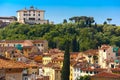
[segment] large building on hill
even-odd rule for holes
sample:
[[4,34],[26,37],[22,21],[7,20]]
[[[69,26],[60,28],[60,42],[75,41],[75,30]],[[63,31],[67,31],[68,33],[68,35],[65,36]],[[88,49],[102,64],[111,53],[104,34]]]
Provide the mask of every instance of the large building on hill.
[[16,21],[16,17],[12,16],[13,17],[0,17],[0,22],[7,23],[11,23]]
[[14,16],[10,16],[12,17],[0,17],[0,28],[4,27],[11,23],[16,21],[17,18]]
[[35,24],[48,24],[49,22],[49,21],[44,19],[44,15],[45,11],[43,10],[36,9],[32,6],[31,5],[30,9],[25,9],[27,8],[20,10],[17,11],[17,16],[18,22],[22,23]]

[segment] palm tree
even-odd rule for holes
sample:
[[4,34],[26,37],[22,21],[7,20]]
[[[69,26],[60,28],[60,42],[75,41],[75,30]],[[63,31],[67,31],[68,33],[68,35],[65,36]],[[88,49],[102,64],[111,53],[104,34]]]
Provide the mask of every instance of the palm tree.
[[109,25],[112,20],[112,18],[107,18],[107,20],[109,23]]

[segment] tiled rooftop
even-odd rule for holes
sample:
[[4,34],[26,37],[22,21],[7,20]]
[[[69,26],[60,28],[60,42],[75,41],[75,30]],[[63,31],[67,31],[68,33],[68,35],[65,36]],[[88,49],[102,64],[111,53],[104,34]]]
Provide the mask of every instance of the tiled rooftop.
[[120,80],[120,74],[116,74],[108,72],[101,72],[97,74],[92,76],[93,77],[97,77],[110,78],[119,78]]
[[0,69],[5,68],[27,68],[27,65],[21,62],[16,62],[5,58],[4,60],[4,58],[0,58]]

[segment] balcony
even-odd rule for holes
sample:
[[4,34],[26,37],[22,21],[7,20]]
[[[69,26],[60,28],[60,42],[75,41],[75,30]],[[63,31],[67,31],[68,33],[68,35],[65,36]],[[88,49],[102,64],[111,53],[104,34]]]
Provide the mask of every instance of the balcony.
[[24,20],[24,23],[29,24],[48,24],[49,22],[49,20]]

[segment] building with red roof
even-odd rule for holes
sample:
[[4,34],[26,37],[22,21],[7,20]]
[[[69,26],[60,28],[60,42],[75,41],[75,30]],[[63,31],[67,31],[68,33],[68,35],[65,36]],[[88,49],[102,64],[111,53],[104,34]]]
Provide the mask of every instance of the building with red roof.
[[99,73],[95,75],[91,76],[91,80],[120,80],[120,74],[118,74],[107,72],[102,72],[100,73]]

